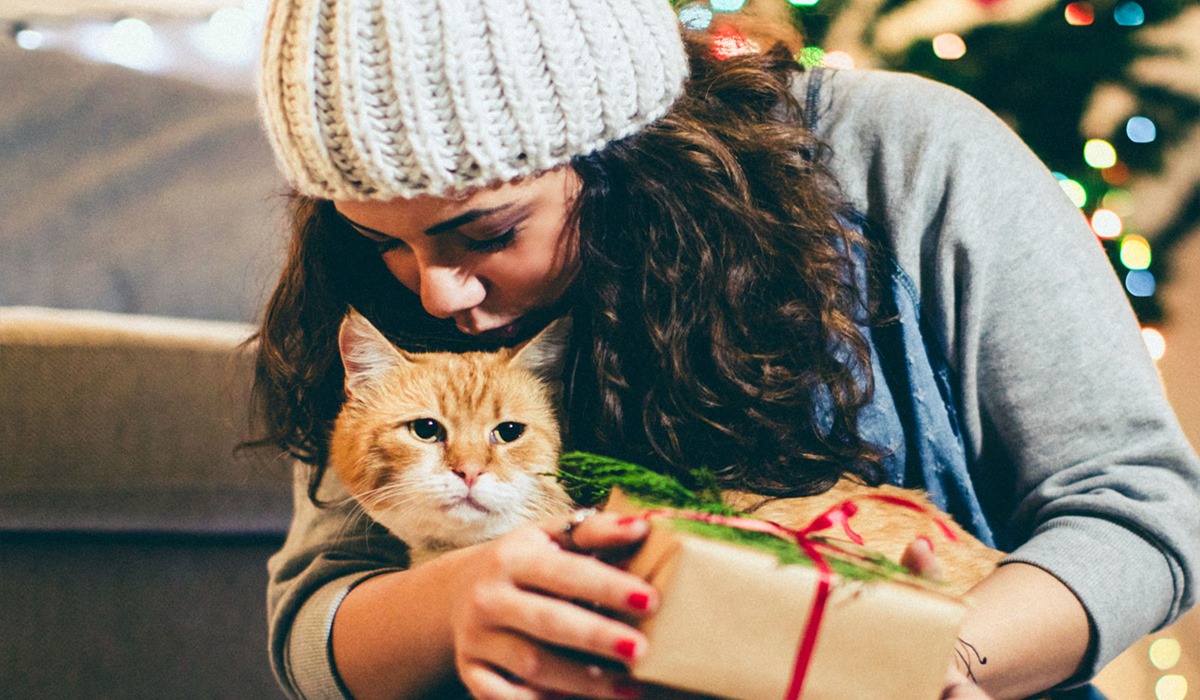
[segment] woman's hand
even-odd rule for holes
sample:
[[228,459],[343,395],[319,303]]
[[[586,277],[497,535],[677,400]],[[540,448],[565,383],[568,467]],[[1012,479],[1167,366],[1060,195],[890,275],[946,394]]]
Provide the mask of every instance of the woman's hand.
[[613,617],[631,619],[650,614],[658,603],[654,589],[641,579],[604,562],[596,557],[618,555],[646,537],[648,526],[643,520],[596,512],[573,525],[526,526],[496,540],[460,552],[471,561],[461,570],[463,587],[456,592],[450,618],[456,671],[476,698],[529,700],[567,695],[606,698],[636,697],[640,690],[623,666],[640,656],[646,648],[646,638],[633,627]]
[[[934,553],[931,542],[923,537],[915,540],[908,545],[900,560],[902,564],[914,573],[938,581],[942,576],[942,567],[940,561]],[[950,662],[946,676],[941,700],[989,700],[990,696],[975,684],[959,666],[960,660],[957,655]]]

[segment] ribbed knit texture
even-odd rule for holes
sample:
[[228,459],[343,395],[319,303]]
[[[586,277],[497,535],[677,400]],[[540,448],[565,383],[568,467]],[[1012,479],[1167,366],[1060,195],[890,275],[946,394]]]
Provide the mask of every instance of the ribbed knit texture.
[[630,134],[664,114],[681,93],[688,68],[677,19],[668,0],[272,0],[264,43],[261,98],[264,120],[282,171],[301,193],[324,198],[370,200],[455,193],[548,170]]

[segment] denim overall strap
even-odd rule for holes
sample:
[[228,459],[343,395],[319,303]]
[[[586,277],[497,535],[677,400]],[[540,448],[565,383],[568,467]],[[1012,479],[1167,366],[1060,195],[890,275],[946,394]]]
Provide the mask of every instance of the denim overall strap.
[[[872,244],[875,265],[884,283],[879,285],[878,317],[886,320],[882,323],[861,319],[859,327],[871,345],[875,390],[872,402],[859,414],[860,435],[885,451],[884,463],[890,484],[925,489],[931,500],[990,547],[996,544],[973,485],[967,456],[957,417],[954,378],[940,352],[926,339],[934,337],[922,319],[918,294],[912,281],[892,256],[887,237],[875,229],[859,214],[845,224],[860,229]],[[804,107],[805,125],[815,131],[819,108],[819,89],[826,70],[812,67]],[[855,276],[860,289],[867,290],[865,257],[858,254]]]

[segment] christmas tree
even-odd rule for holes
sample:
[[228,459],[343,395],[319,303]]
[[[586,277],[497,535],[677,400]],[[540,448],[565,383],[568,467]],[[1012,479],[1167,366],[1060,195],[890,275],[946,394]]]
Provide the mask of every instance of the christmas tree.
[[1163,318],[1155,290],[1169,271],[1169,250],[1200,221],[1200,169],[1183,154],[1200,143],[1200,6],[1181,0],[1102,0],[1071,2],[1048,0],[713,0],[676,3],[684,26],[713,33],[717,52],[738,53],[778,40],[791,41],[801,62],[839,67],[871,67],[915,73],[952,85],[975,97],[1003,118],[1054,172],[1101,239],[1141,322],[1149,327]]

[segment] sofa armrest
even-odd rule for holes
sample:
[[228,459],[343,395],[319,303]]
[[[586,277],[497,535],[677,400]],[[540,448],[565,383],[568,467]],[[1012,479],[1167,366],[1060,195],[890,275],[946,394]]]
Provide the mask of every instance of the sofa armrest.
[[244,324],[99,312],[0,306],[0,506],[0,531],[142,532],[263,535],[285,533],[291,512],[288,463],[265,451],[235,452],[236,445],[250,435],[249,390],[252,380],[252,351],[243,344],[253,329]]

